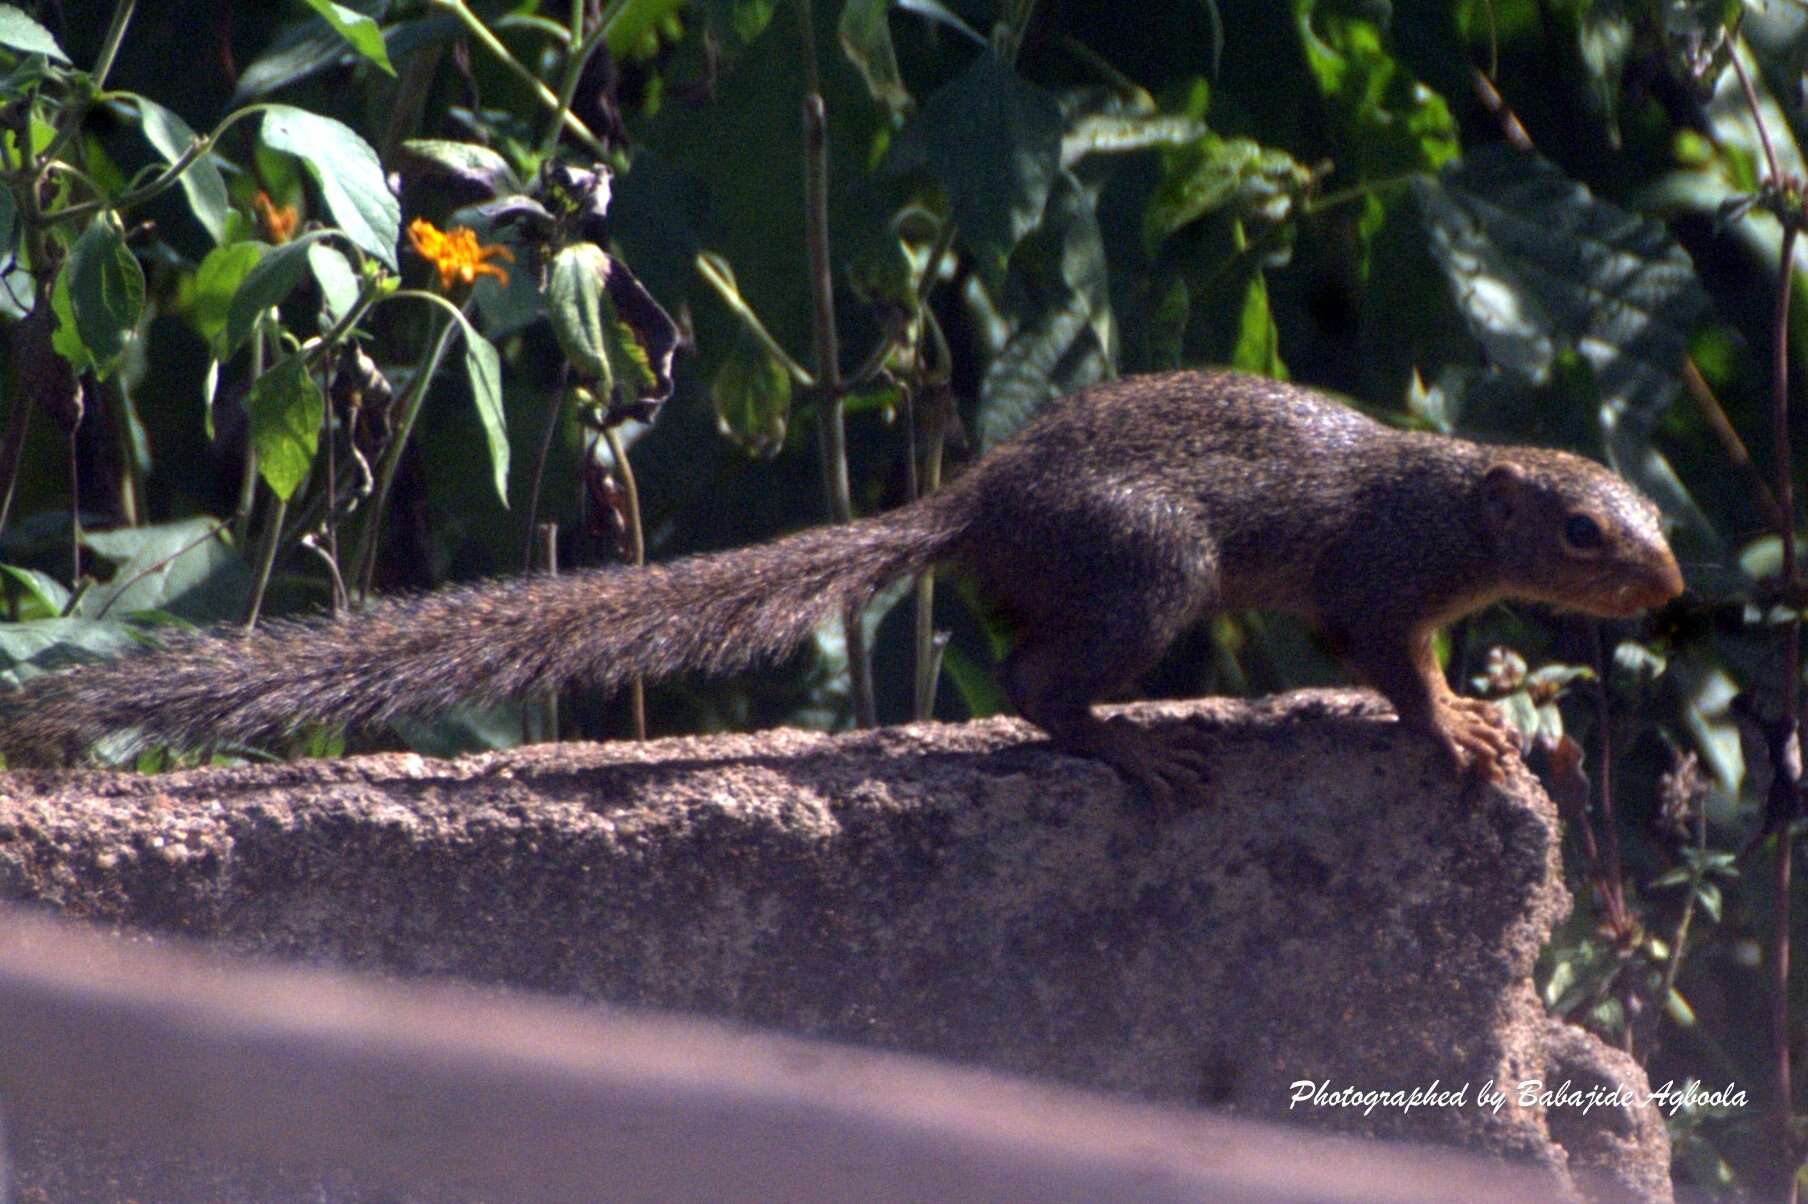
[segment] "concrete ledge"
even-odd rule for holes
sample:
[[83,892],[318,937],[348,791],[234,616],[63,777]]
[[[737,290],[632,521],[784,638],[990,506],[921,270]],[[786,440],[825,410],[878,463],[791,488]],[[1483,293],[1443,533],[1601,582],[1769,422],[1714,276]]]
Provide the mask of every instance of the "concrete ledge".
[[[57,1200],[394,1200],[397,1190],[437,1201],[720,1200],[1357,1201],[1444,1201],[1457,1183],[1472,1197],[1535,1199],[1550,1189],[1549,1177],[1434,1151],[1372,1144],[1049,1088],[991,1073],[692,1021],[616,1013],[443,986],[381,984],[342,974],[229,964],[185,949],[139,949],[7,910],[0,938],[0,1081],[38,1193]],[[114,1156],[66,1137],[85,1128],[109,1132]]]
[[[1566,1182],[1572,1168],[1599,1172],[1630,1199],[1667,1197],[1667,1148],[1654,1110],[1636,1106],[1552,1118],[1515,1098],[1521,1080],[1574,1078],[1645,1092],[1636,1066],[1543,1015],[1528,978],[1540,945],[1569,904],[1557,872],[1554,810],[1527,774],[1465,800],[1422,741],[1399,731],[1371,695],[1318,690],[1257,702],[1141,706],[1128,714],[1205,744],[1213,756],[1212,798],[1198,811],[1161,823],[1103,766],[1047,752],[1021,724],[928,725],[839,737],[789,731],[633,745],[547,747],[441,763],[397,756],[137,778],[103,774],[17,773],[0,780],[0,894],[143,932],[195,934],[232,950],[493,983],[720,1017],[1355,1134],[1434,1142],[1532,1162]],[[1465,1106],[1364,1109],[1291,1103],[1298,1080],[1363,1091],[1467,1088]],[[1476,1101],[1486,1082],[1507,1090],[1498,1111]]]

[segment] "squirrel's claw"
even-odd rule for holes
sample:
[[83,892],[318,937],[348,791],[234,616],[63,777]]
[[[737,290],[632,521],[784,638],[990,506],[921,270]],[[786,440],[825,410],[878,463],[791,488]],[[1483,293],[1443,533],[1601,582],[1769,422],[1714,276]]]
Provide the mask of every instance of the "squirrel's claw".
[[1198,805],[1208,780],[1209,758],[1200,750],[1181,743],[1174,738],[1154,734],[1119,720],[1090,724],[1083,739],[1084,752],[1106,763],[1131,783],[1146,791],[1158,815],[1171,815]]
[[1489,783],[1500,783],[1505,779],[1505,762],[1518,755],[1518,750],[1497,708],[1485,700],[1452,696],[1440,707],[1433,733],[1454,767],[1460,772]]

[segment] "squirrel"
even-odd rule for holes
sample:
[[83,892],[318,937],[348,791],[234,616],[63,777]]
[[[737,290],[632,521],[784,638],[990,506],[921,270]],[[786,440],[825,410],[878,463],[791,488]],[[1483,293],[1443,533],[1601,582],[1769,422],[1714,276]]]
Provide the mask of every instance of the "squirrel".
[[262,740],[314,722],[361,726],[463,703],[491,703],[577,683],[607,689],[690,670],[721,675],[780,657],[890,580],[948,560],[965,567],[1019,624],[1020,636],[1001,673],[1010,701],[1062,749],[1102,759],[1166,806],[1203,783],[1202,753],[1092,713],[1092,703],[1129,687],[1187,626],[1210,612],[1244,608],[1293,613],[1318,626],[1350,667],[1391,702],[1401,722],[1432,740],[1453,770],[1497,781],[1514,746],[1490,703],[1457,696],[1446,684],[1431,646],[1436,628],[1510,596],[1617,618],[1668,602],[1685,588],[1653,504],[1611,470],[1564,451],[1477,444],[1449,436],[1391,428],[1310,389],[1229,371],[1184,371],[1106,381],[1059,401],[941,490],[882,515],[662,564],[503,580],[378,601],[357,614],[271,622],[252,632],[170,633],[158,650],[39,677],[0,701],[0,747],[19,760],[73,756],[111,731],[179,746]]

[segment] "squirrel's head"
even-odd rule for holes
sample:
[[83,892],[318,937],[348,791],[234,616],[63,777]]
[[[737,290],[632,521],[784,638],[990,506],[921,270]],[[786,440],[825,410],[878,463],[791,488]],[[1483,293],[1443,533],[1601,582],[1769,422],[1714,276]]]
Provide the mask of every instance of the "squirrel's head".
[[1480,485],[1485,522],[1495,544],[1506,593],[1606,617],[1623,618],[1670,601],[1684,590],[1683,576],[1662,532],[1657,508],[1625,480],[1594,462],[1563,452],[1515,448],[1506,451],[1487,468]]

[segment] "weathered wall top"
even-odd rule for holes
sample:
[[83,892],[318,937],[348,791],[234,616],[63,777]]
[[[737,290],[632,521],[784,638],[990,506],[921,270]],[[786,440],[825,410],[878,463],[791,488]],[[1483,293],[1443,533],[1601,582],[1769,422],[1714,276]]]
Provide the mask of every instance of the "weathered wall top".
[[[441,975],[707,1015],[962,1060],[1083,1085],[1369,1135],[1423,1139],[1607,1176],[1633,1198],[1667,1197],[1667,1146],[1651,1108],[1605,1109],[1554,1119],[1513,1097],[1522,1079],[1645,1087],[1636,1065],[1544,1015],[1529,982],[1538,949],[1569,903],[1558,872],[1555,811],[1526,772],[1466,797],[1421,739],[1399,731],[1369,694],[1313,690],[1259,702],[1140,705],[1126,714],[1202,742],[1213,759],[1212,798],[1194,812],[1160,820],[1106,767],[1051,752],[1022,724],[923,725],[835,737],[792,731],[635,744],[550,746],[437,763],[402,755],[141,777],[26,772],[0,777],[0,894],[141,930],[190,934],[239,950],[416,975]],[[1363,1109],[1290,1103],[1298,1080],[1363,1090],[1467,1087],[1467,1106]],[[1498,1112],[1475,1102],[1488,1081],[1509,1090]]]

